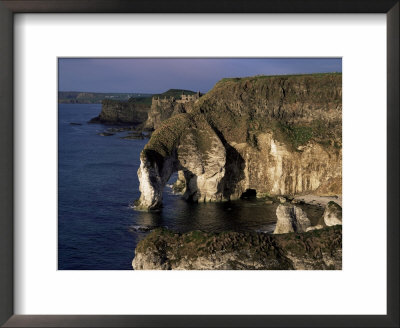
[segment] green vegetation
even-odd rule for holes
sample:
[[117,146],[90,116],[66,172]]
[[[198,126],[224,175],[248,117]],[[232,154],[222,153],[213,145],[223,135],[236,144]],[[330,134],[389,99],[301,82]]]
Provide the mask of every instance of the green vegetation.
[[230,81],[235,82],[239,82],[247,80],[251,81],[263,79],[274,78],[281,78],[302,77],[316,77],[323,78],[329,76],[340,76],[343,74],[339,72],[334,72],[332,73],[321,73],[303,74],[299,74],[277,75],[259,75],[248,77],[223,78],[217,83],[222,83]]
[[173,150],[176,146],[181,136],[183,131],[189,126],[191,122],[189,114],[180,114],[172,117],[164,122],[161,127],[156,130],[152,135],[149,141],[146,145],[142,152],[142,156],[146,157],[152,162],[156,162],[161,170],[163,163],[163,158],[171,155]]
[[198,230],[194,230],[196,231],[192,231],[184,235],[184,242],[187,243],[193,243],[197,244],[204,243],[206,240],[206,235],[200,231]]
[[[152,162],[156,161],[159,167],[162,167],[163,157],[171,156],[173,151],[178,145],[185,130],[189,134],[189,130],[194,139],[192,140],[202,156],[206,156],[212,145],[212,138],[215,134],[214,133],[202,115],[194,115],[186,113],[175,115],[163,122],[161,126],[153,133],[148,143],[143,150],[142,155],[148,158]],[[182,145],[181,153],[185,152],[185,145]]]
[[245,142],[253,147],[258,148],[258,135],[263,132],[272,131],[278,140],[288,145],[294,150],[310,141],[316,142],[325,147],[334,147],[341,150],[341,73],[319,73],[315,74],[260,76],[241,78],[226,78],[218,82],[212,90],[205,95],[197,102],[195,110],[203,114],[211,126],[221,132],[226,140],[241,143]]
[[286,251],[299,256],[303,256],[310,252],[315,258],[321,257],[323,252],[328,254],[337,249],[342,249],[342,225],[335,225],[337,226],[327,227],[323,229],[319,229],[304,233],[292,233],[276,235],[277,243]]
[[182,94],[187,95],[192,95],[196,93],[190,90],[178,89],[170,89],[165,92],[160,94],[154,94],[153,97],[161,97],[161,98],[165,97],[170,98],[168,97],[173,97],[177,99],[181,99]]
[[287,125],[281,122],[279,124],[280,128],[282,131],[286,136],[286,137],[295,149],[299,147],[300,146],[307,144],[309,142],[313,135],[313,130],[312,128],[307,126],[303,126]]
[[132,97],[134,98],[130,98],[129,101],[130,102],[138,104],[142,104],[146,106],[150,107],[152,102],[152,97]]

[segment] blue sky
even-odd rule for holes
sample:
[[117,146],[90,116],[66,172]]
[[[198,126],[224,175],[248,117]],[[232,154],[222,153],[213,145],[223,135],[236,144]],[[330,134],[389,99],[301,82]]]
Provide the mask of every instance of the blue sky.
[[164,59],[158,58],[134,59],[128,58],[59,58],[59,91],[117,92],[126,93],[138,92],[143,93],[160,93],[172,88],[183,89],[206,92],[212,88],[218,80],[227,77],[241,77],[259,75],[273,75],[330,72],[342,72],[342,63],[341,58],[221,58],[208,59],[204,58],[195,59],[171,58]]

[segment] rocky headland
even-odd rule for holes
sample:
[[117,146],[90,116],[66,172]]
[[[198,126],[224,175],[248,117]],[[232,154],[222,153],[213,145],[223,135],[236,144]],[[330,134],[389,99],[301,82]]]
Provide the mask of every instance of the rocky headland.
[[100,114],[89,121],[89,123],[97,123],[115,125],[123,124],[124,125],[133,124],[137,125],[142,124],[146,121],[148,116],[149,108],[148,104],[140,99],[131,98],[127,101],[118,101],[114,100],[106,99],[102,101],[102,109]]
[[340,225],[319,230],[302,233],[293,233],[274,235],[252,232],[233,232],[209,233],[198,231],[193,231],[182,234],[159,228],[153,231],[144,239],[140,241],[135,251],[135,257],[132,264],[134,270],[169,270],[173,269],[192,270],[231,270],[235,269],[254,270],[340,270],[342,266],[342,230]]
[[310,194],[321,196],[334,196],[341,195],[342,140],[341,135],[342,101],[342,75],[334,73],[324,74],[281,76],[259,76],[246,78],[226,79],[220,80],[210,92],[192,102],[182,110],[180,106],[172,105],[166,100],[166,112],[174,114],[164,122],[162,114],[152,124],[156,129],[140,156],[141,165],[138,171],[141,195],[135,204],[137,209],[152,210],[162,206],[162,190],[173,172],[180,171],[180,186],[184,198],[190,201],[225,201],[238,199],[247,192],[255,192],[257,197],[292,196]]
[[133,97],[128,100],[120,100],[104,99],[102,102],[102,109],[99,115],[90,120],[89,123],[98,123],[112,125],[135,125],[138,129],[150,131],[157,129],[162,122],[175,115],[186,112],[196,100],[200,98],[201,94],[189,90],[171,89],[163,93],[154,95],[151,97]]

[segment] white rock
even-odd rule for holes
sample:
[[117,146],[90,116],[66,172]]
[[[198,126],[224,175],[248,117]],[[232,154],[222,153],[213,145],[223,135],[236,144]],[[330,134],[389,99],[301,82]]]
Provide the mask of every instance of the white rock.
[[310,227],[309,226],[306,230],[306,232],[316,230],[322,229],[323,227],[323,225],[319,224],[318,225]]
[[302,209],[293,205],[278,205],[276,212],[277,218],[277,222],[274,234],[280,234],[292,232],[306,232],[311,225],[310,221],[302,210]]

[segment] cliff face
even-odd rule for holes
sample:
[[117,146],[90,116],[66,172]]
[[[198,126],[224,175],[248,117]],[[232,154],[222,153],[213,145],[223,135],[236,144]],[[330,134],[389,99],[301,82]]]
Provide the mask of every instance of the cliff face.
[[329,269],[340,270],[342,266],[342,231],[341,226],[337,226],[299,234],[292,233],[280,235],[269,235],[261,233],[244,233],[234,232],[210,233],[194,231],[183,234],[175,233],[167,230],[157,229],[140,242],[136,248],[135,255],[132,265],[135,270],[149,270],[153,269],[164,270],[176,269],[211,270],[219,269],[226,270],[238,269],[279,270],[320,270]]
[[139,124],[143,123],[147,120],[149,108],[146,104],[140,103],[131,98],[129,101],[125,101],[103,100],[101,113],[90,121],[92,123],[121,124]]
[[341,111],[341,74],[308,75],[245,78],[243,79],[225,79],[217,83],[211,91],[198,100],[182,114],[177,115],[166,121],[157,129],[141,154],[141,166],[139,170],[140,188],[142,192],[138,207],[142,209],[152,209],[160,206],[162,201],[162,188],[175,170],[182,170],[186,180],[185,197],[194,201],[227,200],[237,199],[248,189],[254,189],[258,193],[273,195],[306,193],[311,192],[322,194],[341,194]]
[[153,98],[151,107],[148,114],[148,118],[145,125],[146,128],[155,130],[161,126],[162,122],[175,115],[186,112],[185,104],[176,102],[176,101],[173,97],[164,99]]

